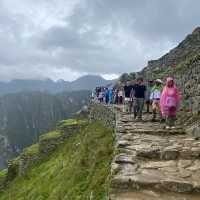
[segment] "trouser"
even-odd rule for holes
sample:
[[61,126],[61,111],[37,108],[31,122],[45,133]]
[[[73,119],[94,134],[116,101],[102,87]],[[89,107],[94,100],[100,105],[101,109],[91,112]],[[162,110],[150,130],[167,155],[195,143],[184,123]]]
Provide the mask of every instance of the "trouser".
[[127,112],[131,113],[132,111],[132,102],[130,98],[125,98],[124,103],[124,112]]
[[168,116],[166,119],[166,125],[171,127],[174,126],[175,126],[176,116]]
[[144,98],[134,98],[134,103],[133,101],[134,109],[134,116],[139,118],[140,120],[142,117],[142,113],[144,106]]
[[146,103],[146,112],[149,113],[150,111],[150,100],[147,100]]
[[119,100],[119,96],[117,96],[119,95],[115,96],[115,101],[114,99],[115,104],[118,104]]
[[121,95],[119,98],[119,102],[117,103],[122,104],[123,104],[123,97]]
[[153,100],[152,107],[153,115],[153,119],[157,118],[156,117],[156,114],[159,113],[160,113],[160,101],[158,100]]
[[109,97],[107,95],[105,99],[106,104],[110,103],[109,102]]

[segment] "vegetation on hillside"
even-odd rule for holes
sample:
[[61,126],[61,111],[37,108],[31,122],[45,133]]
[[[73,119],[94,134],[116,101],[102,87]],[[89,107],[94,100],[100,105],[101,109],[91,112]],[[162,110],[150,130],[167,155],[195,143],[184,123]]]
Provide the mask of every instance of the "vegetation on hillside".
[[[17,177],[0,196],[1,200],[51,200],[86,200],[90,199],[95,200],[106,200],[107,191],[109,183],[110,165],[114,151],[113,130],[108,129],[103,127],[101,123],[98,122],[87,125],[83,130],[67,139],[65,143],[58,148],[54,153],[50,154],[42,161],[34,166],[31,170],[27,172],[25,176]],[[38,150],[37,146],[32,146],[31,149]]]

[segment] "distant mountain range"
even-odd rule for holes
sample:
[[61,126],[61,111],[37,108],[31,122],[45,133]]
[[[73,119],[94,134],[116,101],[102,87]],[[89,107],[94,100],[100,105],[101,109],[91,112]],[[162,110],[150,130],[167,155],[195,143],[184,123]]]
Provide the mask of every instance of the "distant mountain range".
[[4,82],[0,82],[0,94],[1,96],[6,94],[19,92],[26,91],[47,91],[54,94],[57,93],[65,91],[71,91],[88,90],[92,90],[96,87],[98,86],[102,86],[110,84],[114,81],[110,80],[106,80],[100,76],[91,75],[87,75],[79,78],[74,81],[71,82],[62,80],[54,81],[50,79],[40,80],[36,80],[16,79],[6,83]]
[[6,166],[6,161],[16,155],[16,151],[32,144],[38,141],[39,136],[43,133],[47,132],[55,128],[56,123],[61,120],[71,118],[78,111],[83,107],[88,104],[89,96],[90,98],[91,91],[87,90],[83,90],[81,91],[68,91],[60,93],[53,95],[48,92],[34,91],[25,92],[21,92],[5,95],[0,98],[0,169]]

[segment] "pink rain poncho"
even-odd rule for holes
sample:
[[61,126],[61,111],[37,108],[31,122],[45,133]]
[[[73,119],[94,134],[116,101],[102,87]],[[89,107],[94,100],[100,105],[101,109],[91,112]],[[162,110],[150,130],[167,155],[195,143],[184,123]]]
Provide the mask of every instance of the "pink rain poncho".
[[160,105],[161,113],[163,117],[176,116],[176,115],[178,108],[180,100],[179,92],[178,89],[174,83],[173,87],[168,87],[168,83],[173,80],[173,78],[169,78],[171,77],[167,78],[167,83],[162,93],[160,100]]

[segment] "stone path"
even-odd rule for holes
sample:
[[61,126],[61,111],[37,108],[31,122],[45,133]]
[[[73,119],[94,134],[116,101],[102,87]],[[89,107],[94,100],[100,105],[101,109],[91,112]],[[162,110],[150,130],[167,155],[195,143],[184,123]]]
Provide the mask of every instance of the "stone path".
[[116,130],[117,150],[117,154],[112,164],[112,188],[110,196],[110,200],[200,200],[200,141],[196,140],[190,136],[186,135],[184,131],[180,128],[173,130],[165,130],[163,124],[150,122],[150,116],[146,115],[144,118],[144,122],[135,122],[131,116],[118,111],[117,118]]

